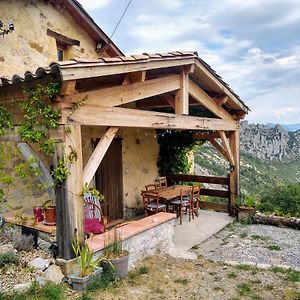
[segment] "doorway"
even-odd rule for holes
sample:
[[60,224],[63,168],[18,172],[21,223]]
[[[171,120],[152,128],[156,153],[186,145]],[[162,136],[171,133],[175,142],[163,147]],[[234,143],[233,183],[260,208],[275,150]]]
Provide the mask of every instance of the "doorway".
[[[112,222],[123,219],[123,182],[122,159],[122,138],[117,138],[112,141],[95,175],[95,181],[96,189],[100,191],[104,196],[104,202],[100,203],[103,210],[104,215],[108,217],[108,222]],[[98,138],[93,144],[94,149],[100,140]]]

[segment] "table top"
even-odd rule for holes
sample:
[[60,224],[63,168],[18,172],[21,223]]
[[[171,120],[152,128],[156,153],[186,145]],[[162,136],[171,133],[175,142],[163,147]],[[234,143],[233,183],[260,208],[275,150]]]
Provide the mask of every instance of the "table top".
[[[180,196],[180,191],[182,190],[183,195],[187,195],[192,188],[192,186],[184,185],[173,185],[175,186],[163,187],[165,188],[154,189],[146,191],[142,191],[146,196],[150,196],[155,197],[158,193],[161,200],[171,200]],[[199,186],[195,186],[193,190],[197,191],[199,190]]]
[[15,217],[13,212],[10,211],[5,213],[4,212],[3,217],[5,222],[12,223],[17,225],[26,227],[34,229],[50,234],[55,234],[56,230],[56,226],[54,225],[47,225],[42,222],[37,223],[33,224],[33,220],[30,220],[32,216],[24,214],[24,216],[29,218],[29,220],[25,222],[23,223],[25,224],[20,224],[16,223]]

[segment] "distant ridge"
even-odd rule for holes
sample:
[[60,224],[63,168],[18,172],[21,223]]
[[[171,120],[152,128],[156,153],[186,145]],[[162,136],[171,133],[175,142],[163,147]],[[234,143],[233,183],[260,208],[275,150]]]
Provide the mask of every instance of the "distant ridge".
[[268,126],[270,128],[274,128],[279,125],[280,126],[286,131],[289,132],[294,132],[300,130],[300,123],[288,125],[282,124],[267,123],[266,126]]

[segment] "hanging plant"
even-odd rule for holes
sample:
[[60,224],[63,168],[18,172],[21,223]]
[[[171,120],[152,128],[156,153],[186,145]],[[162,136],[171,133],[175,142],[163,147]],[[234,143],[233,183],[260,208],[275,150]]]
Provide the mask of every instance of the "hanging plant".
[[164,132],[162,131],[158,133],[158,142],[160,146],[159,155],[157,163],[158,168],[161,175],[174,174],[182,173],[183,174],[188,174],[190,170],[191,164],[188,158],[189,153],[193,150],[195,146],[200,144],[203,142],[193,139],[193,131],[178,131]]

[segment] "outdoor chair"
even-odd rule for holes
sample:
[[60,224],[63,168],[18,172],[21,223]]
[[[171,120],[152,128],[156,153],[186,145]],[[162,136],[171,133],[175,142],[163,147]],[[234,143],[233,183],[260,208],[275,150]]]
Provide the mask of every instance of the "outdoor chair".
[[83,198],[84,198],[84,230],[85,234],[100,234],[105,232],[106,230],[107,222],[107,218],[105,217],[101,208],[100,201],[94,196],[89,193],[86,193]]
[[151,214],[155,214],[159,212],[166,212],[166,205],[162,203],[160,203],[160,200],[159,193],[156,194],[152,196],[147,195],[143,192],[142,191],[142,195],[144,207],[144,213],[146,217]]
[[180,225],[182,225],[182,212],[184,207],[189,214],[189,223],[191,220],[191,215],[193,210],[192,193],[192,189],[190,189],[188,194],[184,196],[182,190],[180,190],[180,196],[170,202],[170,205],[173,206],[173,211],[176,212],[177,218],[179,217],[180,219]]
[[157,185],[153,183],[154,184],[151,184],[145,185],[145,190],[147,191],[151,190],[155,190],[157,187]]
[[193,185],[192,190],[192,203],[193,207],[192,212],[192,216],[194,219],[194,212],[198,218],[199,214],[199,209],[200,193],[200,186],[196,191],[196,189]]
[[159,188],[162,188],[167,187],[167,179],[164,175],[163,177],[160,177],[156,179],[157,184]]

